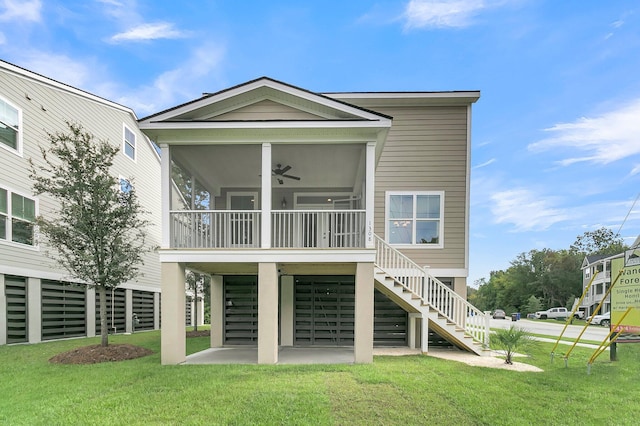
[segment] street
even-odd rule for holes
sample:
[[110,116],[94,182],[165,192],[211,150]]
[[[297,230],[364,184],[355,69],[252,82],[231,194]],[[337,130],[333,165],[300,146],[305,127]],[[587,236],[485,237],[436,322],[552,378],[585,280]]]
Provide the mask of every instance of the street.
[[[564,321],[550,320],[531,320],[523,319],[513,322],[509,317],[503,320],[499,319],[491,319],[490,328],[509,328],[513,325],[535,334],[539,334],[551,336],[559,336],[563,329],[564,325]],[[580,340],[588,340],[602,342],[609,333],[609,328],[596,325],[590,325],[582,335]],[[563,335],[566,338],[574,339],[578,337],[582,331],[584,327],[576,325],[569,325]]]

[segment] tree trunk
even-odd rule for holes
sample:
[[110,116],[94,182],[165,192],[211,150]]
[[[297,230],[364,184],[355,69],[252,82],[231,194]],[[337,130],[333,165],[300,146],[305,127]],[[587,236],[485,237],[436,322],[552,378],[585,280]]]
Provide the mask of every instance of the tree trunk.
[[101,347],[108,347],[108,338],[107,315],[106,290],[107,289],[103,286],[98,287],[99,291],[100,303],[100,313],[101,335]]

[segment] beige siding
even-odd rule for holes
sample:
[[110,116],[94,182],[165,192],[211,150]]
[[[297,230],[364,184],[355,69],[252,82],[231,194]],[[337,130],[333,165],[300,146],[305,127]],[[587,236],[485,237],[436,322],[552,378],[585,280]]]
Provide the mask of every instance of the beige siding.
[[260,121],[267,120],[318,120],[323,118],[316,115],[312,114],[269,100],[264,100],[242,108],[216,116],[212,120],[216,121],[231,120],[243,120],[241,121],[254,120]]
[[406,249],[401,251],[421,265],[427,265],[433,268],[459,269],[466,268],[465,261],[467,239],[466,235],[467,171],[467,106],[449,106],[413,107],[409,108],[380,106],[373,109],[393,117],[393,124],[376,170],[375,221],[375,232],[384,239],[385,233],[385,191],[445,191],[444,220],[444,249]]
[[[138,129],[135,118],[128,110],[78,94],[54,84],[49,84],[30,78],[30,74],[16,74],[0,65],[0,96],[22,109],[23,156],[18,156],[0,148],[0,186],[30,195],[32,183],[29,178],[28,159],[32,158],[36,164],[44,164],[38,147],[47,143],[47,133],[67,132],[66,121],[80,123],[97,138],[108,140],[122,149],[124,124],[136,134],[137,161],[133,161],[120,152],[115,160],[113,168],[114,175],[133,179],[136,190],[144,207],[151,212],[150,222],[160,224],[160,164],[155,152]],[[54,274],[65,275],[64,271],[55,268],[52,261],[45,256],[46,245],[36,249],[0,241],[0,269],[14,271],[18,270],[35,277]],[[127,283],[132,286],[160,288],[158,256],[154,253],[146,256],[142,271],[144,275],[135,283]],[[56,209],[55,201],[45,195],[37,197],[39,205],[39,214],[46,216]],[[154,225],[149,228],[149,242],[153,247],[160,244],[160,225]]]

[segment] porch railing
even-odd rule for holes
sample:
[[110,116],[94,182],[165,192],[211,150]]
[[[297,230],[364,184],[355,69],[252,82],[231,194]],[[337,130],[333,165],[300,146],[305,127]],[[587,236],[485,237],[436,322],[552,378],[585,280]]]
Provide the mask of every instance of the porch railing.
[[365,221],[365,210],[341,210],[299,211],[272,211],[272,247],[277,248],[363,248],[365,243],[364,225]]
[[[287,211],[272,211],[271,220],[271,248],[365,248],[365,210],[343,210],[299,211],[285,210]],[[207,210],[180,210],[170,212],[171,248],[209,248],[214,249],[237,248],[261,248],[261,242],[261,211]]]
[[191,210],[187,211],[170,211],[172,248],[260,248],[260,211],[208,210]]

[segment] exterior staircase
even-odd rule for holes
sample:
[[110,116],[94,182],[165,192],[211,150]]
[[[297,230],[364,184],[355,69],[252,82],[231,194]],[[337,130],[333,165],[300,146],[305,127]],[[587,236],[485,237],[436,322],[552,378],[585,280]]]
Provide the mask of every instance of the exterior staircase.
[[489,343],[489,315],[476,308],[421,267],[376,235],[375,287],[400,306],[410,313],[418,314],[422,319],[422,351],[427,352],[426,336],[429,328],[460,348],[482,356],[490,354]]

